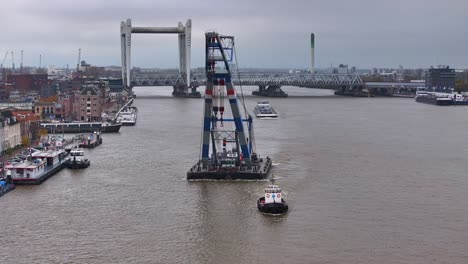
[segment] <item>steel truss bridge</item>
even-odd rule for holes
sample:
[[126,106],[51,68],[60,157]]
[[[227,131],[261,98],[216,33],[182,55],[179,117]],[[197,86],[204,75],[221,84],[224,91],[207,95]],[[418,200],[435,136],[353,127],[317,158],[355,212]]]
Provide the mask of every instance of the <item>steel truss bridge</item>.
[[[233,80],[234,84],[239,85],[239,84],[251,86],[292,86],[329,89],[336,89],[342,87],[364,86],[364,83],[358,74],[321,74],[299,73],[258,72],[243,72],[238,75],[234,73]],[[131,79],[132,86],[183,86],[187,87],[186,82],[185,74],[181,73],[139,73],[133,75]],[[195,88],[199,86],[204,86],[206,82],[206,76],[204,72],[196,72],[191,74],[190,79],[190,87]]]

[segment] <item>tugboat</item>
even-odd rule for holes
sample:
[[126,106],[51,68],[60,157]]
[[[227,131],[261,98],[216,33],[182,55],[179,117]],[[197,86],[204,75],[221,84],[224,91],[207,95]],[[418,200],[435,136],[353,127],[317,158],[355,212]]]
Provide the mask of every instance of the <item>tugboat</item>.
[[274,178],[271,179],[272,184],[265,188],[265,197],[260,197],[257,203],[258,210],[264,213],[271,214],[282,214],[288,212],[288,205],[282,197],[281,188],[274,184]]
[[86,158],[84,158],[84,153],[83,149],[79,148],[76,148],[70,151],[70,159],[69,159],[65,162],[65,166],[70,169],[81,169],[86,168],[90,166],[90,161]]

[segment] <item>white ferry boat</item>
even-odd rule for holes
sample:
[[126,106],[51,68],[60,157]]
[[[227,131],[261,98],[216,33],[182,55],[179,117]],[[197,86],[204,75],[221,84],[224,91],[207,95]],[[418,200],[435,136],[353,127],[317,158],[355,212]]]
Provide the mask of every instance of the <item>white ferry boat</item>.
[[277,118],[278,116],[277,112],[273,109],[269,103],[270,102],[258,102],[254,110],[254,112],[257,118]]
[[117,123],[119,123],[123,126],[133,126],[136,124],[137,118],[137,111],[138,111],[136,107],[128,106],[130,107],[127,107],[120,112],[117,118]]
[[29,184],[39,184],[41,183],[59,171],[64,168],[64,164],[66,153],[62,148],[58,150],[37,151],[32,153],[28,159],[24,161],[18,163],[7,165],[6,168],[11,173],[11,177],[14,184],[20,185]]

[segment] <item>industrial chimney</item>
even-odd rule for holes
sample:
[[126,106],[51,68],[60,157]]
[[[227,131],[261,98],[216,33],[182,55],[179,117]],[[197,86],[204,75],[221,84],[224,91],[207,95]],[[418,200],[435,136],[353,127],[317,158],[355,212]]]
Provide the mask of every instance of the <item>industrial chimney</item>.
[[310,72],[313,73],[314,73],[315,69],[314,68],[314,45],[315,47],[314,40],[315,42],[314,37],[314,33],[311,33],[311,59]]

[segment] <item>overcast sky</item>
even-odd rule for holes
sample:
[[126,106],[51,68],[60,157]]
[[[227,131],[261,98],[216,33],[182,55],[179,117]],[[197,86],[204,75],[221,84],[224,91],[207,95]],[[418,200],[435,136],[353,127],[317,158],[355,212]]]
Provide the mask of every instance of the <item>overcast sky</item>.
[[[120,65],[120,22],[131,17],[133,26],[176,26],[179,21],[185,23],[188,18],[192,19],[192,68],[204,65],[204,31],[215,30],[221,33],[235,36],[240,67],[295,68],[308,68],[310,61],[310,33],[314,32],[316,36],[316,67],[326,67],[343,63],[363,68],[380,67],[428,67],[432,65],[445,64],[457,68],[468,68],[468,0],[285,0],[245,0],[223,1],[205,0],[201,1],[175,0],[167,1],[147,0],[1,0],[0,11],[0,22],[2,26],[0,42],[0,58],[2,62],[6,51],[14,51],[16,64],[19,65],[20,51],[24,49],[24,65],[39,66],[39,54],[42,54],[42,64],[60,67],[77,65],[78,48],[82,48],[82,58],[94,65]],[[132,39],[132,66],[170,68],[178,67],[177,35],[149,35],[133,34]],[[11,64],[11,57],[6,62]]]

